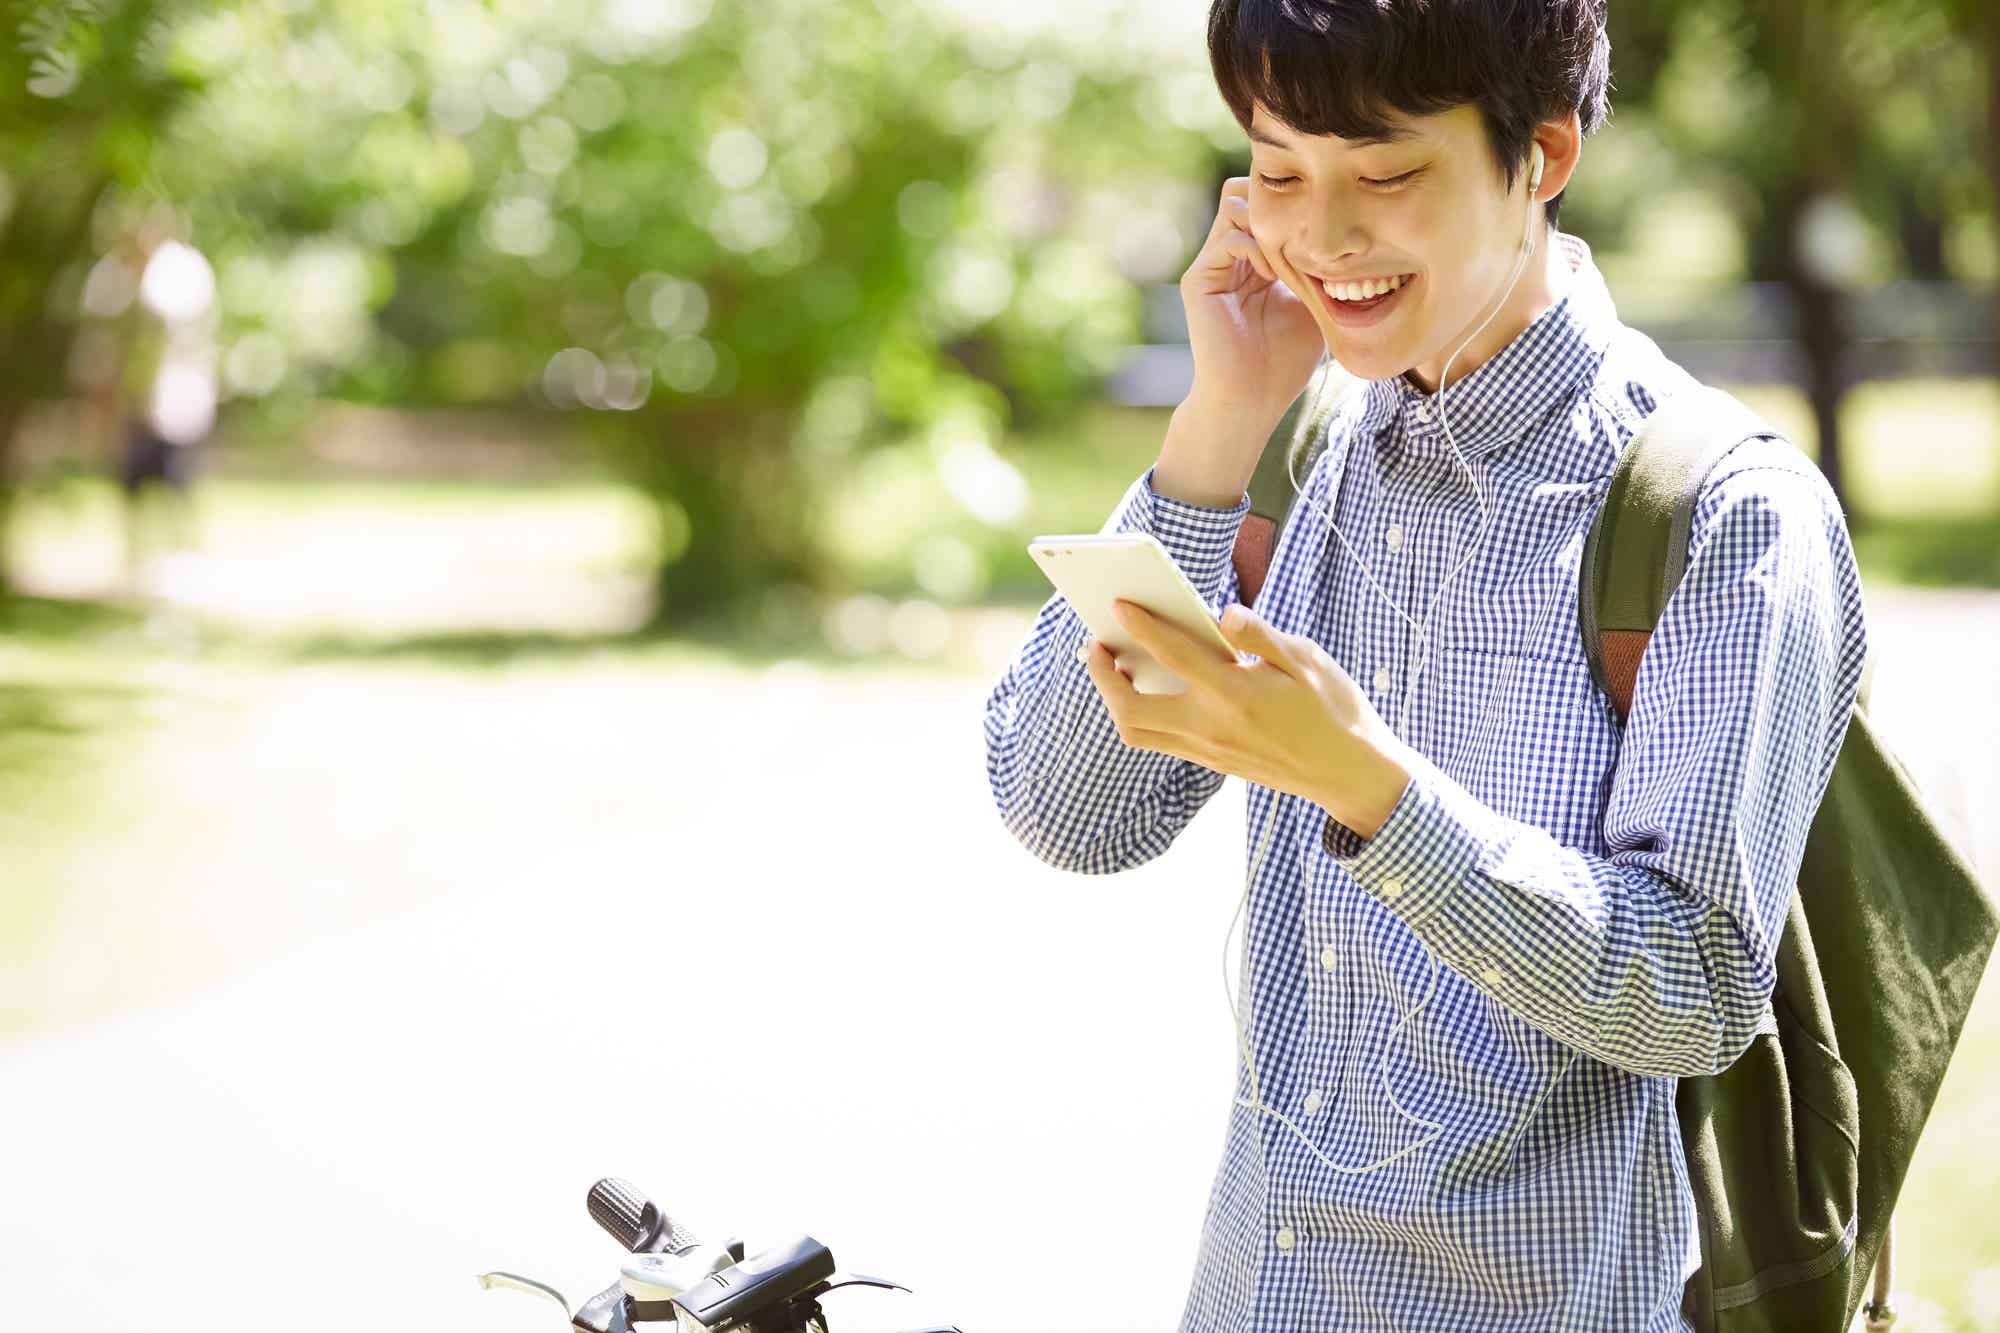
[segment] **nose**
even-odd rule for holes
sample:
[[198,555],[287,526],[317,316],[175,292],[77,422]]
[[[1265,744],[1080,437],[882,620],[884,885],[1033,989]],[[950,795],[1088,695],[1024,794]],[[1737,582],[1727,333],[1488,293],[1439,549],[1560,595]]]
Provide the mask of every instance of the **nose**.
[[1352,212],[1335,202],[1311,212],[1299,225],[1299,232],[1294,249],[1310,266],[1310,271],[1322,274],[1335,273],[1368,253],[1372,241]]

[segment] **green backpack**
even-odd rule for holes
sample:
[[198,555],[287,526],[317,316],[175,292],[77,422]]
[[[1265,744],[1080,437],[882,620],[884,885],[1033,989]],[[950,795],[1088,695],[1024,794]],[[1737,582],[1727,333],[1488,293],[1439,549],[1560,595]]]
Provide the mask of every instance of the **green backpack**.
[[[1688,1282],[1683,1308],[1699,1333],[1845,1333],[1866,1294],[1871,1331],[1892,1325],[1890,1215],[2000,927],[1993,904],[1964,857],[1943,834],[1907,769],[1871,727],[1867,711],[1869,669],[1808,837],[1786,927],[1779,942],[1772,1005],[1777,1031],[1760,1033],[1740,1058],[1720,1074],[1680,1079],[1676,1108],[1699,1221],[1703,1265]],[[1621,454],[1583,553],[1577,613],[1591,671],[1625,720],[1645,644],[1684,568],[1695,500],[1714,463],[1745,438],[1784,438],[1729,394],[1699,385],[1660,404]],[[1250,504],[1233,555],[1242,603],[1254,602],[1294,499],[1288,461],[1298,449],[1301,486],[1342,396],[1342,372],[1325,360],[1269,441],[1249,487]]]

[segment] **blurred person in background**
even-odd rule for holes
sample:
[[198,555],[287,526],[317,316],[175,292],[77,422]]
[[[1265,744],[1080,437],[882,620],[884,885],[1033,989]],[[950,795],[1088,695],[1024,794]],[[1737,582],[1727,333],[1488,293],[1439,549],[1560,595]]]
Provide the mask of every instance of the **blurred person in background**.
[[123,571],[126,593],[137,600],[146,594],[149,557],[158,545],[177,552],[195,544],[196,520],[190,490],[198,448],[213,426],[217,408],[216,287],[213,269],[204,255],[187,240],[175,213],[162,205],[125,230],[89,273],[81,298],[85,326],[72,359],[72,376],[84,393],[94,422],[87,433],[115,446],[123,495]]

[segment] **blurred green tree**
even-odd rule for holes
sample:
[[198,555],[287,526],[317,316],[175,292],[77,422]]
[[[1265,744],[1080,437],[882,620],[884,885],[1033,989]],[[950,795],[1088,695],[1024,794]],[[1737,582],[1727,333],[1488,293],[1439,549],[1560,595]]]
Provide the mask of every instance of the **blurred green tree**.
[[1791,293],[1824,472],[1845,499],[1838,409],[1853,376],[1857,340],[1851,296],[1858,287],[1893,276],[1946,279],[1945,235],[1977,217],[1989,226],[2000,190],[2000,85],[1995,82],[2000,23],[1989,0],[1952,0],[1943,7],[1924,0],[1682,0],[1673,5],[1610,5],[1610,27],[1618,103],[1636,107],[1676,157],[1681,174],[1711,186],[1737,214],[1747,241],[1748,278],[1783,283]]
[[[565,416],[655,501],[663,618],[742,612],[750,595],[779,582],[829,591],[827,495],[884,450],[958,480],[940,490],[972,521],[1006,526],[995,444],[1005,430],[1055,419],[1094,388],[1139,327],[1141,284],[1177,278],[1213,213],[1216,166],[1243,149],[1197,48],[1179,58],[1104,35],[1003,40],[951,26],[910,0],[579,0],[36,0],[18,5],[0,71],[0,520],[13,485],[9,446],[29,404],[65,394],[63,366],[85,273],[121,218],[155,197],[177,202],[220,276],[229,416],[281,431],[323,396],[399,404],[484,404]],[[1886,261],[1855,236],[1895,238],[1891,268],[1937,274],[1947,236],[1991,232],[2000,21],[1982,0],[1686,0],[1611,7],[1618,107],[1650,125],[1679,173],[1727,200],[1748,239],[1747,276],[1788,282],[1797,297],[1825,468],[1839,485],[1837,406],[1845,380],[1848,286]],[[1636,189],[1621,217],[1649,207]]]
[[[1138,291],[1113,261],[1117,238],[1084,234],[1117,214],[1079,207],[1103,181],[1172,179],[1209,149],[1198,129],[1149,123],[1140,106],[1155,76],[1127,53],[1088,60],[1052,43],[1006,43],[940,25],[923,7],[869,0],[776,0],[753,6],[658,0],[561,5],[542,0],[248,0],[175,9],[123,0],[67,0],[63,42],[93,52],[47,88],[19,67],[6,95],[39,117],[8,129],[39,154],[27,171],[7,170],[22,201],[4,244],[9,300],[38,321],[14,336],[48,355],[9,366],[9,410],[61,383],[52,366],[74,312],[60,276],[88,258],[92,218],[111,196],[163,195],[180,203],[218,270],[226,325],[225,386],[279,428],[318,395],[401,403],[484,403],[582,415],[603,455],[655,499],[661,522],[660,614],[674,621],[741,610],[748,594],[779,581],[826,589],[816,497],[873,447],[919,448],[936,461],[989,451],[1011,420],[1051,415],[1089,391],[1139,325]],[[89,135],[109,162],[86,170],[45,143]],[[1152,260],[1183,263],[1187,234]]]

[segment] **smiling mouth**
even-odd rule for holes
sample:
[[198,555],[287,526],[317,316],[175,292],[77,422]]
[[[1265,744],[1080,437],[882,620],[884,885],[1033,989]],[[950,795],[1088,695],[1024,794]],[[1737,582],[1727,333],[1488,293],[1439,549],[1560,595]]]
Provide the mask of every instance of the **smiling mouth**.
[[1320,284],[1331,298],[1347,305],[1364,305],[1382,296],[1396,291],[1415,278],[1414,272],[1381,278],[1335,283],[1319,278]]
[[1387,309],[1396,304],[1418,279],[1418,274],[1411,273],[1357,282],[1328,283],[1323,279],[1315,279],[1325,296],[1331,317],[1338,322],[1353,326],[1371,324],[1386,316]]

